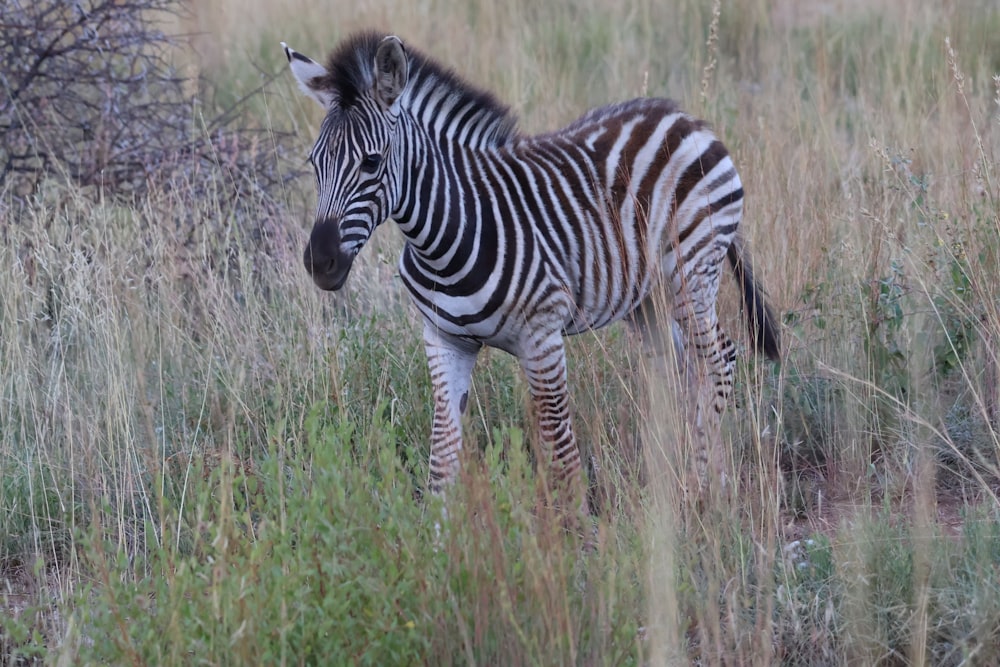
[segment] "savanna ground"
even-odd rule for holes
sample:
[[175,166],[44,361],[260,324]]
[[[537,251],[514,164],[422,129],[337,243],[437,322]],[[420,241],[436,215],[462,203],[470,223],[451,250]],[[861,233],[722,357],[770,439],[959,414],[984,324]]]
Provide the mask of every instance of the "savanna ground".
[[[193,36],[167,56],[202,102],[189,123],[208,149],[183,151],[168,187],[154,172],[124,196],[57,164],[26,191],[6,178],[0,212],[0,664],[792,664],[987,665],[1000,663],[1000,543],[997,403],[1000,295],[1000,10],[992,0],[766,3],[651,2],[392,2],[196,1],[179,17],[167,16],[167,32]],[[671,97],[712,123],[733,153],[748,192],[745,225],[758,272],[784,322],[784,359],[776,366],[743,355],[724,440],[736,481],[697,507],[679,501],[674,479],[684,458],[684,432],[663,430],[676,387],[646,375],[632,335],[621,325],[570,341],[570,374],[578,433],[589,457],[597,546],[589,552],[540,505],[525,387],[513,359],[493,351],[479,360],[470,404],[467,473],[450,501],[450,527],[434,540],[435,501],[423,497],[430,416],[429,385],[417,321],[394,274],[400,236],[386,224],[357,262],[344,293],[316,291],[300,264],[314,196],[303,162],[320,117],[285,73],[252,92],[285,66],[279,40],[317,58],[355,28],[390,29],[513,105],[528,132],[556,127],[597,104],[646,94]],[[210,119],[237,105],[227,118],[259,133],[223,141]],[[722,303],[729,331],[746,345],[731,280]],[[3,122],[57,108],[50,94],[28,110],[1,103]]]

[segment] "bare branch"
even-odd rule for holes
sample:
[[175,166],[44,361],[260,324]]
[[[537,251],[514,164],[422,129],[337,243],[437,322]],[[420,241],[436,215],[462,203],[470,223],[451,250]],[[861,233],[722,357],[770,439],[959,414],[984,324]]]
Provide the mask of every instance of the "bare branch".
[[[165,34],[154,17],[180,13],[181,0],[82,0],[70,3],[60,0],[8,0],[0,6],[0,127],[0,190],[23,202],[48,179],[67,177],[81,185],[98,185],[104,196],[132,198],[145,196],[154,189],[160,192],[182,187],[193,196],[210,192],[214,196],[222,195],[235,210],[244,205],[246,187],[255,188],[255,201],[271,200],[269,193],[284,182],[277,164],[281,136],[266,143],[277,150],[257,151],[256,132],[240,126],[242,105],[269,84],[271,79],[214,117],[189,92],[188,81],[169,65],[169,54],[177,38]],[[254,174],[252,182],[241,178],[241,174]]]

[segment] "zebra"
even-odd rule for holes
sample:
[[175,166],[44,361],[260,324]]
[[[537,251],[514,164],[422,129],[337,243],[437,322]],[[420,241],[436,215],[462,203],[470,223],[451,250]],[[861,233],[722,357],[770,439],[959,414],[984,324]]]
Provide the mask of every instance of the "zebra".
[[693,417],[702,433],[717,424],[732,389],[735,346],[719,325],[716,308],[721,266],[727,258],[739,283],[754,349],[777,361],[780,346],[778,325],[755,279],[739,233],[744,191],[728,151],[707,126],[667,99],[643,98],[591,110],[561,130],[535,136],[522,135],[508,107],[394,36],[368,31],[351,36],[332,52],[325,66],[281,44],[300,89],[326,111],[310,156],[318,187],[318,206],[302,259],[315,284],[323,290],[341,290],[359,252],[382,221],[394,219],[406,240],[398,265],[400,279],[423,317],[423,337],[434,394],[428,488],[439,497],[458,478],[463,443],[461,419],[466,409],[474,363],[485,345],[516,355],[527,378],[540,438],[540,462],[570,508],[589,514],[580,455],[570,418],[564,338],[626,319],[647,339],[663,322],[654,314],[654,297],[663,292],[670,298],[672,336],[689,361],[702,366],[706,384]]

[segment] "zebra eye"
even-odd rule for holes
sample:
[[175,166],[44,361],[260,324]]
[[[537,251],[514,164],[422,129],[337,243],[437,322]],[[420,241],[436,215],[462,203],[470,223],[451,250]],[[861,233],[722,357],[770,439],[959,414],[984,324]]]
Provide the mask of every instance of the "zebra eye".
[[372,153],[365,156],[362,161],[361,166],[361,170],[368,173],[372,173],[376,171],[381,163],[382,156],[376,153]]

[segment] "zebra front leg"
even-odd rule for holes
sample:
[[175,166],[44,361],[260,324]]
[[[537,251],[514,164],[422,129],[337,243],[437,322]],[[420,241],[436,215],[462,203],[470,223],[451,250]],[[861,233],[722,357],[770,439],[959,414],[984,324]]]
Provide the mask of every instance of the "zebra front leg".
[[557,505],[567,509],[576,509],[581,520],[589,515],[589,506],[583,481],[580,453],[573,431],[569,409],[564,343],[561,334],[555,333],[531,342],[521,356],[521,364],[528,381],[540,432],[541,464],[548,466],[548,477],[552,490],[557,493]]
[[443,496],[446,488],[455,482],[459,473],[462,444],[462,429],[461,418],[467,404],[472,371],[481,345],[454,338],[441,332],[430,323],[426,323],[424,330],[425,347],[433,389],[434,409],[430,453],[428,486],[433,495]]

